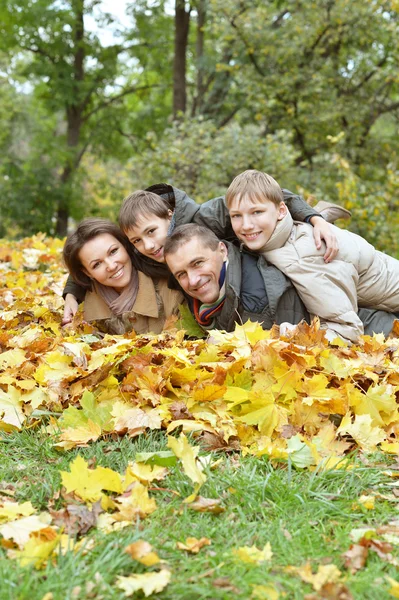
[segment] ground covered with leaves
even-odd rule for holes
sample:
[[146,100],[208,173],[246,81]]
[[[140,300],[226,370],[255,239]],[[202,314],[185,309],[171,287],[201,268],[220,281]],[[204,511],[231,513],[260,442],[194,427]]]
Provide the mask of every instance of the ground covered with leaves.
[[166,599],[283,598],[330,599],[399,598],[399,519],[397,511],[399,479],[399,338],[364,337],[357,346],[329,345],[315,323],[280,339],[277,330],[263,331],[258,324],[239,325],[234,333],[212,332],[207,340],[188,337],[172,321],[161,335],[104,336],[84,322],[80,313],[68,329],[61,328],[64,273],[60,262],[62,243],[39,235],[16,243],[0,242],[1,305],[0,360],[0,599],[50,600],[155,596]]

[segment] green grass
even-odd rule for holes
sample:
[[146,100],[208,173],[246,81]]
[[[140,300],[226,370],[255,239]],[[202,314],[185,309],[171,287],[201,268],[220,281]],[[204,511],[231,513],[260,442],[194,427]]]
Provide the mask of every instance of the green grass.
[[[40,600],[51,591],[54,600],[101,598],[113,600],[123,598],[125,594],[115,586],[116,576],[151,571],[133,560],[123,551],[127,545],[139,539],[149,541],[172,572],[171,584],[154,598],[173,600],[251,598],[253,585],[275,584],[282,598],[302,599],[314,590],[297,576],[283,571],[286,566],[300,567],[309,560],[315,571],[318,565],[333,562],[342,572],[342,579],[356,600],[390,599],[385,574],[397,579],[397,568],[370,552],[366,567],[352,576],[345,568],[342,553],[349,549],[351,529],[367,525],[380,526],[398,516],[396,503],[377,498],[374,510],[352,509],[359,496],[371,492],[390,493],[393,480],[383,474],[385,457],[375,456],[367,467],[356,456],[351,459],[351,469],[322,472],[298,471],[285,464],[274,466],[265,458],[217,455],[224,459],[214,470],[207,469],[207,480],[200,493],[208,498],[222,498],[225,512],[219,515],[194,512],[181,501],[192,492],[192,485],[179,465],[171,469],[168,477],[158,485],[166,490],[150,492],[157,502],[157,510],[146,519],[116,533],[105,535],[94,529],[87,535],[97,542],[92,550],[75,554],[71,551],[40,570],[29,567],[21,568],[16,561],[8,559],[5,550],[0,550],[0,600]],[[30,500],[37,510],[46,510],[50,500],[61,487],[60,470],[68,470],[69,463],[80,453],[86,460],[95,458],[97,464],[122,472],[138,452],[166,449],[166,438],[162,433],[130,439],[101,441],[87,448],[61,453],[53,448],[51,438],[39,432],[25,431],[4,437],[7,441],[0,444],[0,482],[16,485],[15,498],[19,501]],[[248,565],[236,559],[231,551],[243,545],[262,547],[269,541],[274,554],[271,561],[260,566]],[[190,537],[209,537],[213,543],[194,555],[177,550],[176,543]],[[139,592],[134,598],[145,597]],[[55,506],[62,507],[62,499]]]

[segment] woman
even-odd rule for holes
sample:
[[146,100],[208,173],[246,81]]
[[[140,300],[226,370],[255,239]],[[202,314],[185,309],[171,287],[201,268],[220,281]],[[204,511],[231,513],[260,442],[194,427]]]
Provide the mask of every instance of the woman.
[[148,332],[161,333],[166,318],[178,313],[178,308],[183,300],[182,293],[168,289],[166,279],[153,279],[140,270],[139,259],[133,253],[128,239],[116,225],[106,219],[96,218],[88,218],[81,222],[74,233],[68,235],[63,252],[64,260],[73,279],[86,290],[84,302],[84,315],[87,321],[100,321],[102,330],[114,334],[123,334],[133,329],[139,334]]

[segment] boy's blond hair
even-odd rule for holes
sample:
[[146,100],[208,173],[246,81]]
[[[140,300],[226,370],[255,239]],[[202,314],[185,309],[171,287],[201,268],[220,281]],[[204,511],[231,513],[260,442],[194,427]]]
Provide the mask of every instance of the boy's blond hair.
[[118,217],[119,225],[123,232],[127,231],[132,227],[136,227],[138,223],[143,216],[148,217],[154,216],[167,219],[170,217],[170,207],[167,201],[155,193],[145,190],[138,190],[126,197],[123,201]]
[[228,189],[225,197],[227,207],[231,208],[233,201],[237,199],[239,203],[243,196],[247,195],[250,201],[254,202],[262,203],[268,200],[279,206],[284,199],[282,190],[274,178],[267,174],[256,170],[247,170],[235,177]]

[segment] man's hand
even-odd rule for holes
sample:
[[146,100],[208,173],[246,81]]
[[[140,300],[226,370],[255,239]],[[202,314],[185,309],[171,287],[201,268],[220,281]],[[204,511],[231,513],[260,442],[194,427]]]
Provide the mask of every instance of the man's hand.
[[335,259],[339,251],[338,242],[332,226],[321,217],[315,216],[310,218],[310,223],[314,226],[313,232],[316,248],[320,249],[322,240],[324,240],[326,247],[326,251],[324,255],[324,259],[325,263],[328,263]]
[[63,326],[71,323],[78,309],[79,304],[75,296],[69,293],[65,296],[65,303],[63,316],[62,323]]

